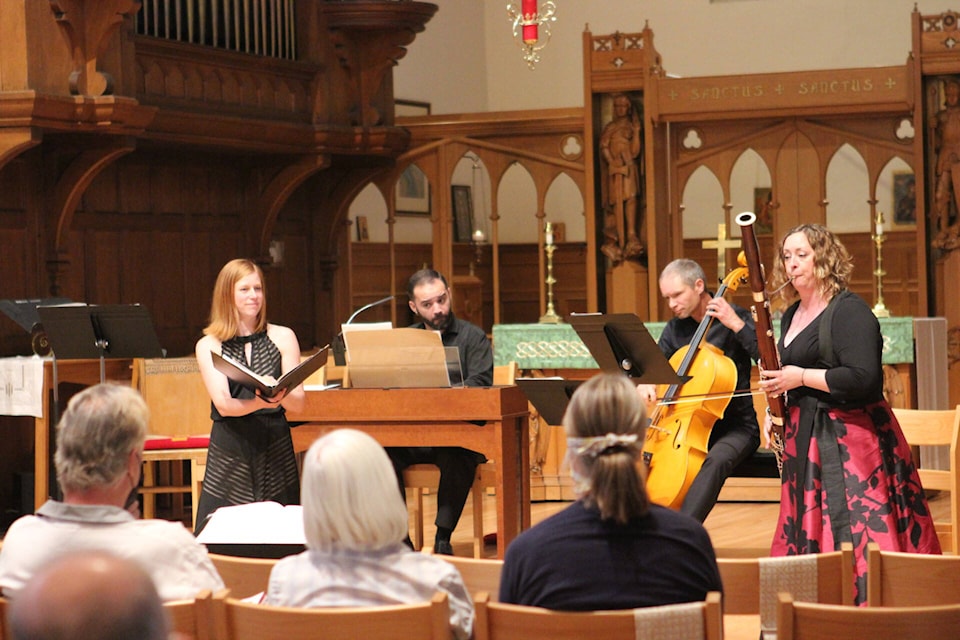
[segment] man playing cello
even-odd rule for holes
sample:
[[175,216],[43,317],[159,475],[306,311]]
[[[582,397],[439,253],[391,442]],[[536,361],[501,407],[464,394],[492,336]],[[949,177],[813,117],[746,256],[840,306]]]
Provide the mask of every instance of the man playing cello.
[[[726,302],[722,296],[716,297],[706,289],[704,272],[700,265],[690,259],[677,259],[668,264],[661,273],[659,280],[660,291],[675,317],[668,321],[658,341],[659,346],[668,359],[683,347],[688,346],[706,316],[714,318],[704,338],[734,362],[737,371],[735,390],[722,418],[714,423],[709,439],[708,452],[682,503],[680,510],[702,522],[713,508],[724,482],[737,466],[755,452],[760,445],[759,428],[752,397],[749,392],[753,361],[760,359],[754,322],[748,310]],[[642,384],[636,388],[649,407],[658,400],[656,385]]]

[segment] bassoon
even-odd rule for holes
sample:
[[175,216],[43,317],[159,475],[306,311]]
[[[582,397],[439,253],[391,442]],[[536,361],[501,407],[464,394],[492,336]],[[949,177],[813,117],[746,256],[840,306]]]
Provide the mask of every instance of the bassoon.
[[[771,320],[769,297],[765,286],[763,266],[760,259],[758,242],[753,227],[757,216],[751,212],[744,212],[736,215],[735,222],[741,227],[742,245],[748,268],[748,281],[752,294],[753,303],[750,307],[755,324],[762,371],[780,370],[781,365]],[[768,397],[768,411],[772,420],[772,447],[776,456],[779,468],[782,462],[784,423],[786,408],[783,393]]]

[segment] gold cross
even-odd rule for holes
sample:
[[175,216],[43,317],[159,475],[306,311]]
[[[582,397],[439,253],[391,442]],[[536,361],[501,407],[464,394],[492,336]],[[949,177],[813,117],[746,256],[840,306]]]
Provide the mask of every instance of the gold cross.
[[732,248],[739,248],[742,244],[740,240],[732,239],[727,239],[726,226],[725,222],[718,224],[718,233],[717,240],[707,240],[703,241],[701,246],[706,249],[716,249],[717,253],[718,269],[718,279],[721,280],[726,276],[726,250]]

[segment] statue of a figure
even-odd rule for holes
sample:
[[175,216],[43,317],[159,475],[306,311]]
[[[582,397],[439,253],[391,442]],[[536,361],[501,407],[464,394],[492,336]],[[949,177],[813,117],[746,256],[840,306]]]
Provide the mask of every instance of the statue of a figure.
[[960,223],[957,219],[958,205],[960,193],[960,81],[949,79],[944,84],[945,106],[936,116],[933,126],[933,142],[936,155],[936,183],[934,199],[934,209],[931,216],[931,226],[936,235],[932,243],[939,248],[950,250],[958,247],[958,234]]
[[640,166],[638,162],[642,144],[640,119],[627,95],[620,93],[613,95],[614,117],[603,129],[599,142],[604,172],[604,243],[600,249],[614,264],[642,255],[643,251],[637,232],[637,202],[640,191]]

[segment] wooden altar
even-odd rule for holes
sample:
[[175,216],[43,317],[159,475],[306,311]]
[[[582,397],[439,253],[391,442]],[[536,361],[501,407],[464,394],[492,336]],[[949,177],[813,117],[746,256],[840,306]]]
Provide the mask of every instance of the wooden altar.
[[530,498],[527,399],[517,386],[483,388],[415,389],[339,389],[306,392],[306,404],[301,412],[287,414],[289,421],[306,423],[293,429],[294,446],[297,451],[305,451],[317,437],[333,429],[347,427],[366,431],[385,446],[460,446],[482,453],[496,462],[497,528],[497,556],[502,558],[507,546],[520,532],[530,526]]

